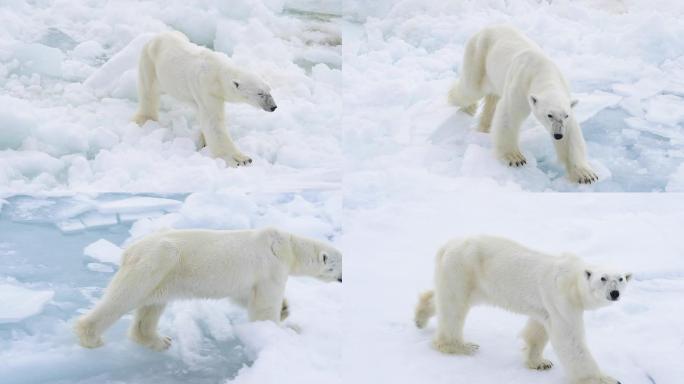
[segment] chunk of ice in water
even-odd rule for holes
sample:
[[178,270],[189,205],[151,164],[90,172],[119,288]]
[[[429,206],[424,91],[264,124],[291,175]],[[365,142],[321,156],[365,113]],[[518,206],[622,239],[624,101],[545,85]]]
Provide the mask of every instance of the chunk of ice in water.
[[104,239],[100,239],[92,243],[85,247],[84,252],[83,250],[84,255],[91,257],[100,261],[104,263],[111,263],[119,265],[120,263],[121,255],[123,251],[121,248],[110,242]]
[[52,299],[54,295],[54,291],[48,290],[33,290],[10,284],[0,284],[0,312],[0,323],[11,323],[20,321],[26,318],[42,312],[45,304]]
[[98,204],[98,211],[102,213],[131,213],[144,211],[163,210],[169,211],[178,209],[182,205],[181,201],[166,198],[146,197],[133,197],[124,199],[106,202]]

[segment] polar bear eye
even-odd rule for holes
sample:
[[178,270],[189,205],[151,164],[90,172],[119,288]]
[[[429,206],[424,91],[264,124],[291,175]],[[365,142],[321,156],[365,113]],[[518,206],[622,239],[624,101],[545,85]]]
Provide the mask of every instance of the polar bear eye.
[[327,254],[323,254],[323,260],[324,264],[327,264],[327,260],[328,260]]
[[621,278],[620,276],[619,281],[622,282],[623,280],[622,276]]
[[567,119],[569,117],[566,113],[564,116],[564,119]]
[[550,114],[548,114],[547,117],[551,119],[552,118],[554,117]]
[[607,280],[607,278],[605,277],[601,277],[601,281],[604,282],[608,281]]

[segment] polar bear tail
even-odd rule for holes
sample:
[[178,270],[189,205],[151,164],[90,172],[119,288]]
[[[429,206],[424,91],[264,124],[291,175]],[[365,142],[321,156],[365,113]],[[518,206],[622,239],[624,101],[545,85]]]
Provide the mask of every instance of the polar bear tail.
[[418,304],[416,305],[415,314],[415,323],[418,328],[424,328],[427,324],[430,318],[434,316],[435,314],[434,295],[434,291],[427,291],[420,295]]

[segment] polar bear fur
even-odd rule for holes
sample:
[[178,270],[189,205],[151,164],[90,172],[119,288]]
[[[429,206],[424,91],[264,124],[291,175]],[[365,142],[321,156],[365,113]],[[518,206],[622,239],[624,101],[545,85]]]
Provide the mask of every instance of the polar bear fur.
[[531,112],[552,136],[558,158],[564,165],[570,179],[580,183],[593,183],[599,178],[587,163],[585,144],[581,129],[574,115],[573,108],[578,102],[571,98],[568,84],[556,65],[547,57],[540,47],[514,28],[507,26],[497,26],[483,29],[469,40],[465,50],[461,76],[449,92],[449,103],[460,107],[468,113],[474,114],[480,99],[485,98],[480,118],[479,131],[486,132],[492,131],[495,150],[498,156],[510,166],[523,166],[527,162],[519,148],[519,129]]
[[466,316],[471,306],[479,304],[493,305],[530,317],[521,335],[526,343],[525,362],[529,368],[542,370],[551,368],[552,363],[541,355],[549,339],[562,364],[575,384],[616,384],[618,381],[602,373],[586,345],[582,312],[610,304],[621,297],[632,274],[616,273],[603,268],[589,266],[576,256],[568,254],[553,256],[532,250],[507,239],[488,236],[479,236],[461,240],[456,239],[449,242],[438,251],[435,270],[435,290],[426,292],[421,296],[415,312],[415,322],[418,328],[424,328],[431,317],[436,314],[438,319],[437,330],[433,343],[434,347],[444,353],[471,355],[478,349],[477,345],[464,341],[463,328]]
[[148,120],[158,121],[160,91],[168,94],[179,100],[190,103],[196,107],[201,129],[201,146],[207,145],[213,156],[224,159],[229,166],[249,165],[253,160],[237,149],[225,125],[224,103],[246,103],[272,113],[277,107],[270,93],[270,87],[256,75],[235,66],[227,56],[191,43],[183,33],[174,31],[161,33],[146,44],[142,51],[139,63],[138,90],[139,96],[139,108],[133,120],[141,126]]
[[92,310],[76,321],[75,332],[82,346],[92,348],[102,346],[101,334],[127,312],[136,309],[135,317],[130,327],[129,336],[133,341],[156,350],[169,348],[170,338],[157,334],[157,324],[167,302],[180,299],[205,298],[211,299],[228,298],[247,308],[250,321],[267,320],[278,322],[287,315],[288,309],[283,297],[288,275],[312,276],[324,281],[342,281],[342,254],[334,248],[321,242],[270,228],[261,230],[224,231],[208,230],[170,230],[150,235],[128,247],[123,254],[121,267],[112,279],[103,297]]

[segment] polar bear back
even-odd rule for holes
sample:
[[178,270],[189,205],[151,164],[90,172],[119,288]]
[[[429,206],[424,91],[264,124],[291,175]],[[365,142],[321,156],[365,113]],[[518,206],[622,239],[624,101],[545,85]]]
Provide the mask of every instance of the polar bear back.
[[145,54],[149,55],[155,65],[155,71],[161,91],[181,100],[189,102],[196,101],[198,93],[204,93],[223,95],[221,86],[219,69],[223,67],[219,62],[225,58],[210,50],[192,43],[180,32],[166,32],[160,34],[149,42],[145,47]]
[[[485,71],[490,91],[500,96],[504,95],[504,90],[507,86],[507,82],[514,82],[529,93],[542,93],[551,88],[556,88],[560,83],[560,88],[567,93],[567,83],[554,63],[550,60],[539,46],[516,29],[510,26],[504,25],[485,28],[476,35],[476,45],[485,51]],[[508,84],[508,88],[513,89],[518,87]]]
[[575,262],[574,256],[553,256],[530,249],[507,239],[491,236],[478,236],[465,239],[455,239],[448,243],[438,255],[437,270],[438,279],[453,279],[453,275],[468,279],[473,289],[473,300],[499,306],[514,312],[544,316],[546,312],[543,303],[547,301],[547,296],[557,294],[557,278],[568,273],[574,273],[575,268],[567,268]]
[[[245,297],[256,282],[275,278],[287,279],[288,268],[274,252],[271,246],[270,232],[249,230],[239,231],[197,230],[169,230],[148,236],[134,244],[125,251],[122,267],[148,264],[153,268],[161,262],[174,259],[175,265],[165,267],[170,270],[159,285],[169,297],[185,296],[192,297]],[[178,257],[172,258],[159,254],[170,249],[175,251]]]

